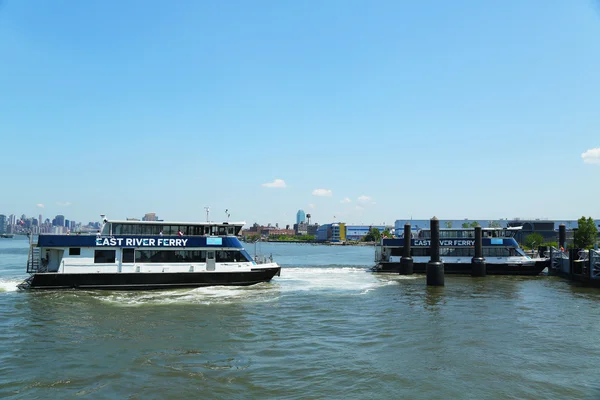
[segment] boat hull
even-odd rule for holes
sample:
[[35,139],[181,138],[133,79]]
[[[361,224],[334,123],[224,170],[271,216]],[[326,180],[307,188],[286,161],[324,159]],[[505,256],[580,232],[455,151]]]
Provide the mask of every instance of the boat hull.
[[[550,259],[536,261],[529,264],[490,263],[486,264],[486,275],[522,275],[531,276],[538,275],[550,265]],[[472,267],[470,263],[444,263],[444,272],[448,274],[471,274]],[[400,262],[381,262],[371,269],[372,272],[381,273],[399,273],[400,269]],[[419,263],[415,262],[413,265],[413,273],[426,273],[427,263]]]
[[33,274],[29,283],[29,289],[98,289],[121,290],[141,290],[214,286],[246,286],[269,281],[276,275],[280,274],[280,267],[269,267],[267,268],[254,268],[250,271],[237,272],[155,273],[79,273],[75,274],[63,273],[37,273]]

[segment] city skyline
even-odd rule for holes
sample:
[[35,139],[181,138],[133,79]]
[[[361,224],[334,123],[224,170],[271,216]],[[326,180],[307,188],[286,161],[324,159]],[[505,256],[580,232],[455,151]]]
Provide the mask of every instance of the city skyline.
[[232,220],[293,224],[298,208],[312,215],[315,222],[341,220],[357,224],[391,223],[398,218],[492,219],[531,218],[566,219],[600,215],[596,184],[600,171],[600,138],[596,114],[600,106],[600,53],[596,51],[600,29],[600,14],[594,2],[505,1],[493,4],[463,0],[435,4],[383,0],[374,4],[355,2],[269,2],[261,8],[249,3],[232,6],[218,1],[176,3],[154,7],[114,1],[36,4],[25,1],[3,3],[0,9],[0,52],[5,56],[0,80],[3,160],[7,173],[2,176],[1,213],[68,215],[79,221],[95,220],[102,213],[116,220],[138,215],[148,209],[169,220],[205,221],[204,207],[211,207],[211,219],[224,220],[227,209]]

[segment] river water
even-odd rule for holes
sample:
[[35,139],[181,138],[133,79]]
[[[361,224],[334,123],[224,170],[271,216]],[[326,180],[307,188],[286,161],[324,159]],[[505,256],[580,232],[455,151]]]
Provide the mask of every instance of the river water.
[[261,245],[260,252],[270,254],[283,266],[281,275],[269,283],[246,287],[210,288],[136,292],[80,291],[18,292],[16,286],[24,277],[28,243],[24,238],[0,239],[0,398],[203,399],[587,399],[600,399],[600,290],[584,289],[554,277],[494,277],[478,278],[446,276],[446,287],[426,287],[424,276],[375,275],[364,271],[373,261],[373,247],[329,246],[277,243]]

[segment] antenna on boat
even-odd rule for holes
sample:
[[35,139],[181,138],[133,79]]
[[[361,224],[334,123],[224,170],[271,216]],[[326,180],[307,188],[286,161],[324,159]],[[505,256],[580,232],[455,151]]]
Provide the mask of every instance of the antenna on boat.
[[228,211],[228,209],[226,209],[225,212],[227,218],[227,222],[229,222],[230,214]]
[[204,208],[206,212],[206,221],[209,222],[209,215],[210,207],[206,206],[208,207],[204,207]]

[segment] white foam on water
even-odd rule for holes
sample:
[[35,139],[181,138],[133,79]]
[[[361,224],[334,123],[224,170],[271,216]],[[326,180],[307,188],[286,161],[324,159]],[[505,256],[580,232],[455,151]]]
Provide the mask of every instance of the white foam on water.
[[402,276],[395,274],[381,274],[371,273],[362,267],[348,267],[336,266],[334,267],[283,267],[279,277],[275,277],[271,282],[248,286],[215,286],[190,289],[180,289],[149,291],[110,292],[94,291],[92,295],[101,301],[122,306],[133,306],[169,304],[199,304],[208,305],[213,304],[254,303],[276,301],[282,294],[291,295],[295,293],[312,291],[319,292],[363,295],[384,286],[397,284],[402,280],[418,279],[418,276]]
[[351,267],[321,267],[319,268],[283,268],[281,274],[277,281],[280,284],[283,291],[336,291],[355,292],[358,294],[364,294],[371,290],[384,286],[388,284],[385,280],[381,280],[374,274],[367,272],[365,268]]
[[244,302],[254,302],[269,301],[266,295],[275,288],[267,283],[250,286],[215,286],[190,289],[180,289],[149,291],[111,292],[107,296],[100,292],[95,292],[93,295],[103,302],[126,306],[135,306],[155,304],[224,304]]
[[4,280],[0,280],[0,292],[13,292],[18,290],[17,285],[18,285],[24,281],[22,280],[6,280],[2,279]]

